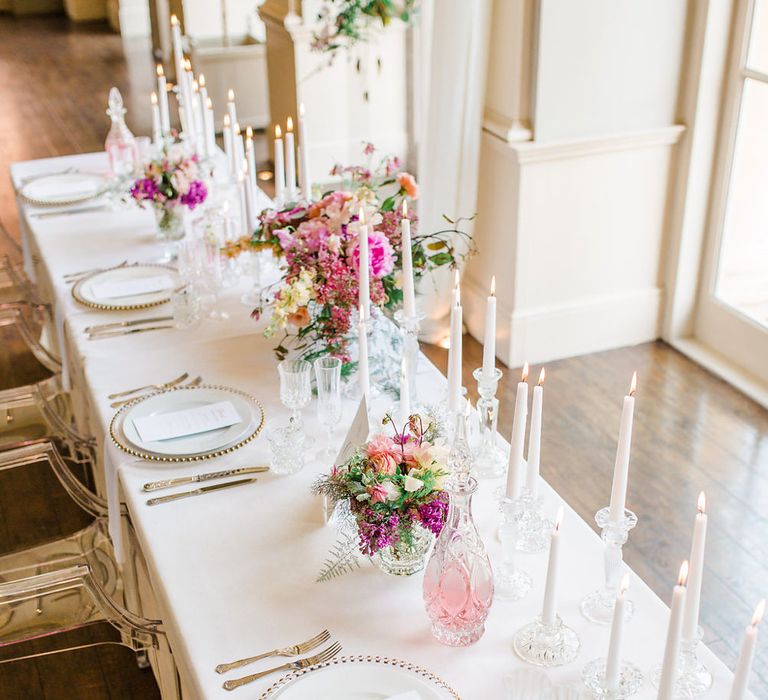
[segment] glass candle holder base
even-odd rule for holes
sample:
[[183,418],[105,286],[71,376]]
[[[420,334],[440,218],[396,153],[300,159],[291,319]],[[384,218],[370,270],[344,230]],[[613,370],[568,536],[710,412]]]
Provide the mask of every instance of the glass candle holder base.
[[[697,650],[699,639],[694,640],[682,640],[678,665],[678,673],[675,685],[674,698],[685,699],[697,698],[705,694],[711,688],[713,681],[712,673],[698,660]],[[661,667],[657,666],[651,674],[651,682],[654,687],[658,688],[661,675]]]
[[[580,603],[580,610],[584,617],[591,622],[603,625],[610,625],[613,618],[613,614],[616,598],[615,594],[611,595],[607,590],[601,589],[586,596]],[[634,613],[634,602],[626,598],[624,606],[624,617],[625,621],[630,620]]]
[[495,598],[510,601],[515,601],[520,600],[528,594],[532,586],[532,578],[526,571],[518,569],[506,569],[503,567],[496,569],[495,573],[494,594]]
[[564,624],[560,617],[556,616],[553,624],[545,624],[540,617],[519,630],[515,635],[513,642],[514,651],[523,660],[533,665],[545,667],[553,667],[567,664],[575,660],[580,650],[580,639],[574,630]]
[[606,659],[595,659],[586,665],[582,673],[582,678],[585,685],[590,691],[594,697],[603,700],[623,700],[638,693],[644,682],[644,677],[641,671],[634,665],[625,661],[621,661],[618,683],[616,687],[610,689],[605,686]]
[[503,476],[506,472],[508,461],[508,456],[503,449],[496,445],[491,445],[482,448],[475,453],[474,464],[474,471],[479,478],[497,478]]

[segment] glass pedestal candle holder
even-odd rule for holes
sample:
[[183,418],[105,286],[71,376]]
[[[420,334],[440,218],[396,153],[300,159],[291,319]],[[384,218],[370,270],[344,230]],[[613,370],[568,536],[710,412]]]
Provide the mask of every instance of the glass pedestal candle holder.
[[475,452],[475,471],[479,477],[491,478],[502,476],[506,470],[507,462],[507,453],[498,445],[497,438],[498,410],[499,402],[495,396],[499,381],[503,375],[502,371],[496,368],[491,376],[486,376],[481,367],[473,371],[473,376],[477,382],[479,397],[476,406],[479,417],[480,436],[479,445]]
[[[601,537],[605,545],[604,555],[605,573],[605,585],[600,589],[586,596],[580,604],[580,609],[585,618],[598,624],[610,625],[612,620],[615,601],[620,581],[623,559],[622,549],[628,538],[630,530],[637,525],[637,516],[631,511],[625,510],[623,519],[616,522],[610,520],[610,507],[604,507],[595,514],[595,521],[601,529]],[[634,605],[628,598],[625,602],[624,615],[626,620],[630,619],[634,611]]]
[[516,653],[521,659],[531,664],[544,667],[553,667],[567,664],[575,660],[580,650],[580,641],[576,632],[565,624],[557,614],[551,624],[546,624],[540,616],[517,632],[514,637],[513,646]]
[[533,553],[544,551],[548,548],[550,536],[553,525],[551,521],[543,516],[543,499],[532,493],[529,489],[524,489],[519,501],[518,510],[518,524],[517,549],[524,552]]
[[495,596],[501,599],[515,601],[524,598],[530,590],[532,585],[532,579],[529,573],[515,566],[518,525],[514,510],[510,508],[508,514],[503,514],[503,519],[499,529],[499,536],[502,546],[502,553],[501,564],[494,567],[495,581]]
[[[710,671],[699,660],[697,652],[701,637],[700,630],[696,639],[682,639],[681,642],[678,663],[678,675],[675,683],[674,698],[687,699],[700,697],[712,687],[713,677]],[[651,674],[651,684],[658,689],[661,673],[661,667],[657,666]]]
[[418,334],[420,330],[420,322],[425,316],[418,312],[412,317],[407,317],[402,309],[393,314],[398,325],[402,346],[402,353],[407,369],[408,386],[411,408],[411,413],[419,413],[423,411],[419,399],[416,378],[418,370],[420,352],[418,338]]
[[606,686],[606,659],[600,658],[592,661],[586,665],[582,673],[582,677],[584,684],[594,697],[603,700],[623,700],[637,694],[643,685],[644,677],[640,669],[628,662],[622,661],[619,668],[619,675],[617,684],[610,688]]

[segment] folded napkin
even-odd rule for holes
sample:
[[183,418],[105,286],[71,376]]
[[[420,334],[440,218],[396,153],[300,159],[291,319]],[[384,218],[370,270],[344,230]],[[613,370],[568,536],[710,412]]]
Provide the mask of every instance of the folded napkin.
[[160,275],[158,276],[146,277],[113,282],[99,282],[92,285],[92,291],[94,296],[99,299],[106,299],[133,296],[161,291],[169,289],[173,286],[173,279],[167,275]]
[[167,440],[197,434],[230,426],[240,422],[241,418],[230,401],[223,401],[208,405],[156,415],[138,417],[133,420],[133,424],[137,431],[142,441],[149,442]]

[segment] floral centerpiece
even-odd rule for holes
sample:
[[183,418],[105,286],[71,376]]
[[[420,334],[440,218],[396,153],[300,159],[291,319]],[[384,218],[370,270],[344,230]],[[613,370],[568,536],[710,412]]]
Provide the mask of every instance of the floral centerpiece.
[[314,33],[311,48],[316,51],[329,53],[333,56],[340,48],[349,48],[366,37],[369,30],[377,26],[386,27],[394,20],[399,20],[407,24],[411,22],[419,4],[418,0],[325,0],[318,13],[317,20],[320,26]]
[[[395,434],[391,437],[383,433],[376,434],[345,463],[334,467],[329,475],[321,477],[314,485],[314,493],[327,496],[331,509],[341,502],[346,502],[356,525],[357,549],[368,558],[376,555],[379,566],[388,574],[408,575],[423,569],[431,541],[442,529],[448,511],[448,495],[443,489],[448,451],[437,439],[437,425],[434,420],[413,414],[404,428],[398,431],[391,417],[387,416],[384,422],[392,425]],[[336,550],[336,561],[329,561],[320,578],[325,579],[351,567],[353,552]]]
[[151,205],[155,212],[161,236],[168,240],[178,240],[184,236],[183,218],[185,211],[192,210],[206,200],[208,192],[197,154],[188,154],[182,142],[174,142],[163,147],[158,157],[147,162],[144,166],[143,173],[134,183],[130,189],[130,196],[142,206]]
[[[267,210],[260,216],[255,236],[231,244],[227,252],[233,256],[244,250],[271,249],[280,260],[284,273],[279,282],[263,291],[262,302],[252,313],[257,320],[270,311],[265,336],[279,338],[274,350],[278,359],[284,359],[292,349],[302,358],[310,361],[321,355],[330,354],[343,360],[345,375],[352,367],[350,345],[355,336],[352,326],[358,308],[359,241],[360,215],[363,210],[369,232],[370,296],[372,306],[392,315],[403,302],[401,221],[406,217],[411,220],[411,247],[414,276],[417,280],[430,270],[445,266],[453,267],[473,249],[470,237],[458,229],[459,221],[447,220],[454,227],[432,233],[419,233],[417,217],[412,207],[404,210],[403,201],[417,199],[419,192],[414,177],[401,171],[398,158],[386,156],[375,166],[335,166],[331,174],[343,178],[350,187],[329,192],[315,203],[300,203],[282,210]],[[364,152],[370,159],[376,151],[371,144],[365,144]]]

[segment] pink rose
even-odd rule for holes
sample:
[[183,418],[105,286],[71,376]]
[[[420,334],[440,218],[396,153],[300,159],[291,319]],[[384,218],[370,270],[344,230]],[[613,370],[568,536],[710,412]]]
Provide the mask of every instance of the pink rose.
[[370,503],[374,504],[378,502],[385,502],[387,499],[387,491],[381,484],[377,484],[368,487],[368,492],[370,496]]
[[371,439],[366,447],[366,454],[374,465],[377,471],[388,474],[392,474],[396,471],[399,461],[398,448],[390,438],[383,434],[377,434]]
[[[369,250],[369,262],[371,272],[375,278],[380,279],[390,274],[394,270],[395,256],[392,247],[388,239],[382,232],[374,230],[368,234]],[[354,271],[358,273],[359,267],[359,243],[356,239],[350,250],[351,266]]]

